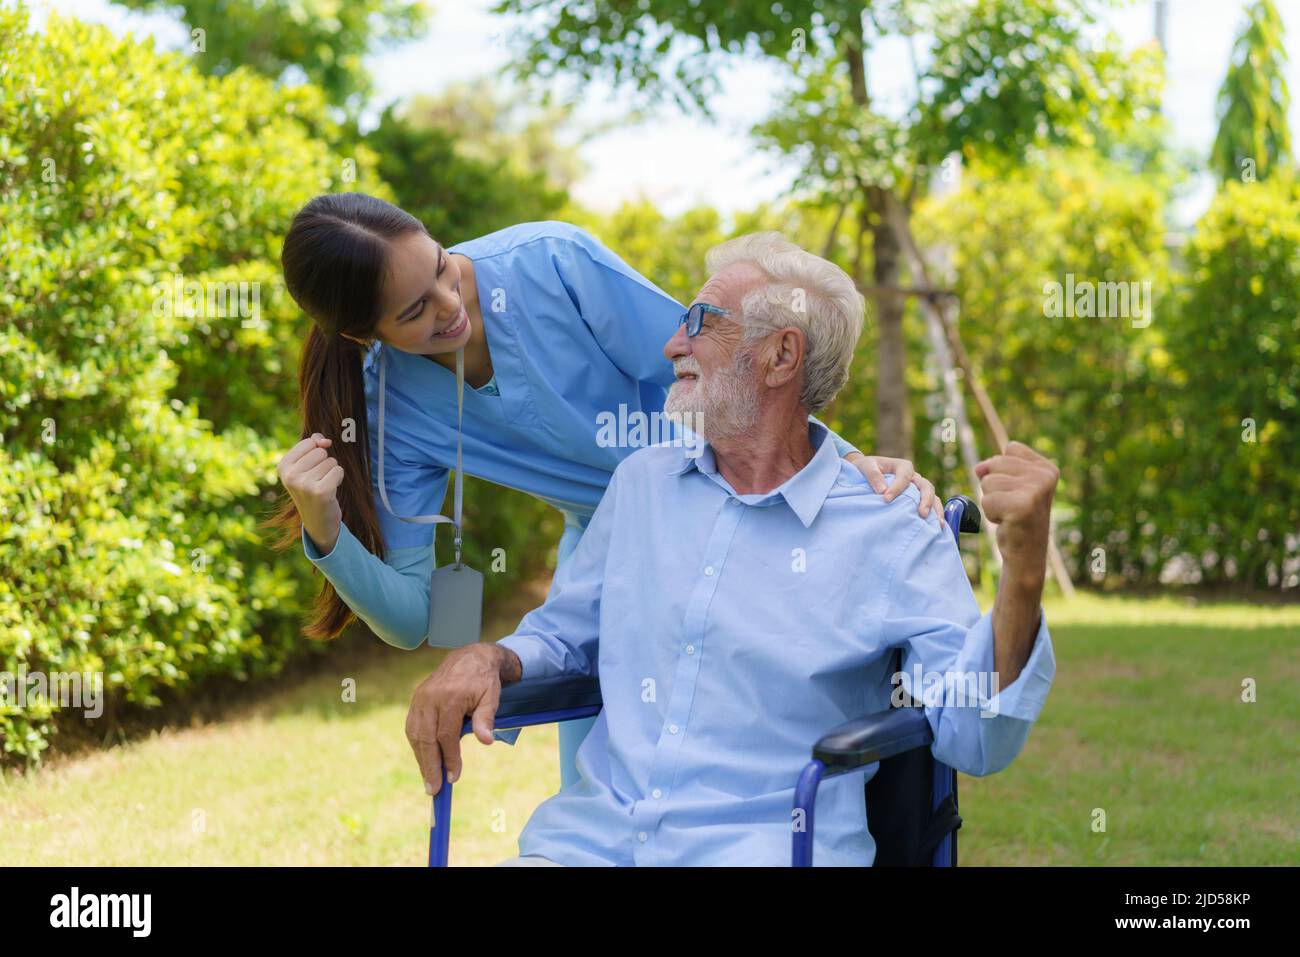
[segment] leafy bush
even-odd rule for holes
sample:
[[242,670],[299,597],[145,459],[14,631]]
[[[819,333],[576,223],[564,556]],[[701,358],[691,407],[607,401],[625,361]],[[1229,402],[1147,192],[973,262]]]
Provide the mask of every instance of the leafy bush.
[[1300,332],[1300,190],[1284,176],[1263,182],[1227,184],[1199,223],[1188,250],[1184,293],[1168,343],[1175,370],[1176,406],[1167,444],[1176,446],[1185,464],[1171,482],[1171,533],[1177,537],[1178,552],[1192,557],[1187,577],[1205,584],[1238,584],[1258,588],[1293,588],[1300,583]]
[[555,218],[567,200],[565,170],[578,163],[575,149],[557,143],[549,120],[562,125],[564,117],[525,101],[513,101],[486,82],[473,85],[453,85],[442,97],[419,96],[387,108],[366,141],[379,155],[379,173],[395,192],[399,205],[422,221],[433,237],[448,246],[515,224]]
[[[960,191],[922,207],[916,228],[924,243],[949,247],[960,308],[960,334],[1011,436],[1031,444],[1060,464],[1063,478],[1056,499],[1064,526],[1058,538],[1073,560],[1072,577],[1081,582],[1113,576],[1140,579],[1158,570],[1163,529],[1154,519],[1166,509],[1171,464],[1158,461],[1167,427],[1165,338],[1176,310],[1164,247],[1163,194],[1147,178],[1085,153],[1052,152],[1012,174],[977,168]],[[1122,316],[1123,299],[1094,299],[1094,314],[1052,309],[1051,283],[1059,284],[1061,298],[1092,285],[1123,283],[1145,303],[1146,315],[1139,315],[1133,298]],[[918,435],[929,434],[929,450],[956,466],[954,433],[941,427],[947,412],[939,400],[918,416]],[[974,426],[986,436],[975,405],[967,402]]]
[[[1056,154],[1011,176],[975,175],[966,187],[942,202],[926,205],[918,219],[918,231],[928,243],[949,243],[962,305],[960,333],[1012,435],[1034,443],[1061,464],[1061,535],[1077,581],[1148,585],[1186,583],[1293,589],[1300,581],[1300,485],[1293,479],[1300,462],[1295,436],[1300,420],[1300,196],[1289,182],[1228,184],[1196,227],[1180,272],[1170,273],[1163,247],[1162,196],[1152,182],[1089,156]],[[1045,315],[1045,282],[1063,282],[1070,272],[1077,281],[1151,281],[1151,320]],[[946,449],[937,438],[917,459],[924,470],[929,452]],[[945,413],[938,407],[927,416],[931,426]]]
[[[52,17],[45,33],[31,32],[22,9],[0,9],[0,102],[0,249],[5,271],[0,304],[0,671],[101,672],[112,699],[156,706],[164,689],[182,689],[214,675],[245,677],[275,672],[290,655],[307,651],[298,629],[312,569],[306,561],[275,560],[254,526],[276,490],[275,461],[296,437],[296,358],[306,323],[277,283],[279,241],[294,211],[313,194],[338,187],[351,173],[379,188],[367,150],[342,152],[319,92],[310,87],[283,89],[242,69],[220,79],[203,76],[184,58],[76,21]],[[4,752],[11,760],[37,758],[52,736],[57,703],[8,700],[0,713]],[[220,282],[249,283],[244,314],[227,302],[209,315],[206,292],[194,317],[160,295],[175,280],[207,291]]]
[[[193,61],[73,20],[51,17],[45,33],[31,32],[23,9],[0,9],[0,101],[0,247],[6,271],[0,302],[0,672],[102,673],[107,697],[103,724],[110,730],[118,703],[153,707],[213,677],[241,679],[276,674],[290,658],[322,650],[300,636],[316,573],[301,554],[274,555],[258,525],[281,495],[274,464],[299,437],[297,363],[309,322],[283,290],[278,261],[282,238],[295,212],[312,196],[332,190],[359,190],[402,202],[380,176],[375,151],[333,120],[321,90],[309,85],[284,88],[248,69],[205,77]],[[489,599],[543,566],[563,522],[535,499],[487,483],[474,483],[467,500],[467,560],[487,573],[496,547],[510,556],[505,570],[485,577]],[[58,730],[58,701],[0,699],[1,760],[36,761]],[[522,207],[550,210],[564,196],[497,164],[452,164],[487,194],[517,198],[498,204],[499,225],[530,218]],[[438,168],[419,172],[429,196],[455,197],[463,181]],[[382,138],[394,170],[416,159]]]

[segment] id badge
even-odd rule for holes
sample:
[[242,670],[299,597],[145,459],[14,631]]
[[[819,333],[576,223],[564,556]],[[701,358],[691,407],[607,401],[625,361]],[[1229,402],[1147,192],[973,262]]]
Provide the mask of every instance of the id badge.
[[427,643],[433,647],[458,648],[478,642],[480,638],[483,594],[483,574],[464,564],[449,564],[435,569],[431,575],[430,602]]

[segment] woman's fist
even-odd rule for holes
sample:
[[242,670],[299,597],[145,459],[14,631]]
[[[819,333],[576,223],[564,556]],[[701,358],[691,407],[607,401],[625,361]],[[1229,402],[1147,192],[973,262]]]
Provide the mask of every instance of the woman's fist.
[[342,513],[337,497],[337,490],[345,475],[344,468],[326,451],[332,440],[315,433],[301,441],[286,453],[277,466],[277,472],[286,490],[296,505],[305,530],[322,555],[330,554],[335,544],[342,524]]

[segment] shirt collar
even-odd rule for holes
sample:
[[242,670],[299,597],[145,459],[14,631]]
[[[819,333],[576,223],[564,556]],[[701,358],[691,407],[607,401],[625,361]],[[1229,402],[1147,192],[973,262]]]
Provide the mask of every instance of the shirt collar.
[[669,471],[670,475],[682,475],[694,468],[708,476],[732,496],[748,504],[760,505],[777,496],[782,497],[806,528],[812,525],[840,473],[840,462],[835,443],[828,440],[829,430],[821,423],[809,420],[809,439],[815,450],[812,459],[798,472],[776,489],[761,495],[737,495],[717,470],[715,454],[711,445],[698,436],[692,436],[699,455],[692,455],[692,442],[683,444],[681,460],[674,462]]

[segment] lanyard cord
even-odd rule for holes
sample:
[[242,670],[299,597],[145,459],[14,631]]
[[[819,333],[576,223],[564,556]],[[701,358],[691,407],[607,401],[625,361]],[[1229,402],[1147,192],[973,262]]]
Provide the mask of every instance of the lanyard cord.
[[378,459],[378,472],[380,496],[386,509],[400,520],[418,524],[448,523],[453,525],[454,533],[455,563],[458,568],[461,564],[462,490],[462,421],[463,413],[464,361],[463,348],[456,350],[457,415],[457,437],[456,464],[453,495],[453,519],[440,514],[408,517],[399,515],[392,508],[386,492],[384,461],[385,398],[386,394],[386,349],[381,345],[379,350]]

